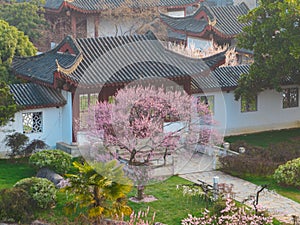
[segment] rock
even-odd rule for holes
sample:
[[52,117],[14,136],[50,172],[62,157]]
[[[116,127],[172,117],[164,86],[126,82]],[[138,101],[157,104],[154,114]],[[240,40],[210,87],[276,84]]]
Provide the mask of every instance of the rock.
[[54,171],[47,168],[43,168],[39,170],[36,176],[36,177],[45,178],[49,180],[54,183],[55,186],[58,187],[59,182],[64,178],[60,175],[54,172]]
[[48,223],[42,221],[36,220],[32,222],[31,225],[51,225]]

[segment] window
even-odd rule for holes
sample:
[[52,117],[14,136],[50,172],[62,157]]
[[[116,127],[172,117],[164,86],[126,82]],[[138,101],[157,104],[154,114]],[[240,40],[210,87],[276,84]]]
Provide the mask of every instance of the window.
[[80,122],[80,126],[81,128],[85,128],[87,126],[87,122],[89,110],[90,109],[98,103],[98,93],[94,93],[90,94],[83,94],[79,95],[79,104]]
[[37,133],[42,132],[43,129],[42,112],[32,112],[30,113],[24,113],[22,114],[23,126],[23,133],[27,134],[30,133]]
[[250,112],[257,111],[257,96],[253,97],[255,98],[250,99],[244,98],[246,97],[241,97],[241,112]]
[[285,88],[287,89],[283,89],[283,108],[299,107],[298,106],[298,88]]
[[199,96],[198,98],[198,102],[201,102],[207,105],[208,105],[208,107],[212,114],[214,114],[214,96],[212,95],[208,95],[210,96]]

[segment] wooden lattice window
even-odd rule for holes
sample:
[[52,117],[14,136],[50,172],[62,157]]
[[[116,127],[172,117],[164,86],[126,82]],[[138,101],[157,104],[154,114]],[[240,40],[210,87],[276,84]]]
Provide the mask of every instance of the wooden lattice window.
[[254,97],[250,99],[243,97],[241,97],[241,112],[252,112],[257,111],[257,96]]
[[285,88],[287,89],[283,89],[283,108],[287,108],[298,107],[299,103],[298,105],[298,88]]
[[43,131],[43,123],[42,112],[31,112],[27,113],[23,113],[22,115],[23,125],[23,133],[27,133],[25,134],[32,133],[38,133]]

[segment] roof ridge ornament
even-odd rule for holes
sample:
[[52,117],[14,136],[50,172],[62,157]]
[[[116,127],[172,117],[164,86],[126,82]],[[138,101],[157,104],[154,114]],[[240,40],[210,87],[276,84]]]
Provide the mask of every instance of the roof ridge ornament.
[[75,62],[73,64],[66,68],[60,65],[57,59],[55,60],[56,62],[57,68],[57,72],[61,72],[67,75],[70,75],[75,69],[76,71],[76,69],[83,59],[83,55],[81,53],[77,58],[76,56]]

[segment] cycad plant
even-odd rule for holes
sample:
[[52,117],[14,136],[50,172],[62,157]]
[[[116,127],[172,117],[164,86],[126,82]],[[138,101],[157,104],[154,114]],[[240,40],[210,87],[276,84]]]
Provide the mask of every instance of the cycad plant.
[[78,174],[68,174],[67,176],[69,181],[67,186],[61,189],[67,193],[71,200],[67,203],[66,207],[67,213],[75,213],[79,211],[81,217],[89,219],[89,221],[100,222],[104,219],[114,219],[115,217],[119,217],[123,215],[130,215],[132,212],[131,208],[127,205],[127,200],[126,196],[130,191],[132,187],[131,181],[125,176],[121,165],[118,164],[116,160],[113,160],[105,163],[101,162],[90,163],[84,162],[83,164],[76,162],[73,163],[74,167],[78,170]]

